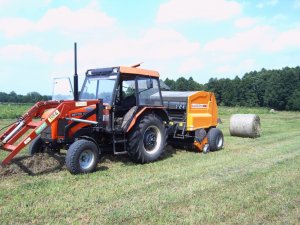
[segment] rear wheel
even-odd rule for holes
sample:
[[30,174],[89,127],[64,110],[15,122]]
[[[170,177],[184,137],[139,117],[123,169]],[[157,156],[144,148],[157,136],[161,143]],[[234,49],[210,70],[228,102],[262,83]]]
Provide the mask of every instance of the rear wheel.
[[217,128],[211,128],[208,133],[207,135],[209,147],[210,151],[216,151],[222,149],[222,148],[224,144],[224,139],[223,134],[221,130]]
[[132,160],[141,163],[146,163],[154,161],[158,159],[162,153],[166,143],[166,130],[163,125],[163,123],[155,114],[151,114],[145,116],[140,119],[132,129],[128,135],[127,150],[129,155]]
[[30,156],[32,156],[38,153],[41,153],[45,151],[45,147],[44,142],[41,138],[42,137],[38,136],[30,143],[28,150]]
[[66,166],[70,173],[74,174],[85,173],[89,173],[94,171],[97,165],[99,157],[99,152],[97,146],[94,142],[83,139],[81,139],[71,144],[67,152],[66,159]]

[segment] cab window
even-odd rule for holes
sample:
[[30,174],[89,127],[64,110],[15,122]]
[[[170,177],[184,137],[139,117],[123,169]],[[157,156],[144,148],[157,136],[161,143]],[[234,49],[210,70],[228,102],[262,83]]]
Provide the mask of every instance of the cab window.
[[161,99],[159,98],[153,98],[153,96],[160,96],[159,93],[158,79],[149,78],[145,77],[140,77],[137,82],[138,84],[138,93],[139,105],[162,105]]

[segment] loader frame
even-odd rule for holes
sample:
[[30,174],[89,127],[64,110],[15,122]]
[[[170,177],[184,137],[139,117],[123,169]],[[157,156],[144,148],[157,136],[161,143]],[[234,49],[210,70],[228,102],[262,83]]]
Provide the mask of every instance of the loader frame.
[[[78,107],[78,102],[72,101],[42,101],[37,103],[27,112],[21,117],[2,134],[0,136],[0,146],[2,150],[9,152],[7,156],[2,162],[3,165],[7,165],[13,158],[16,155],[26,146],[39,135],[48,127],[59,119],[67,118],[69,111]],[[46,110],[52,110],[48,117],[42,119],[38,121],[34,121],[35,118],[40,118],[41,116]],[[100,100],[91,100],[86,102],[87,106],[95,104],[99,104]]]

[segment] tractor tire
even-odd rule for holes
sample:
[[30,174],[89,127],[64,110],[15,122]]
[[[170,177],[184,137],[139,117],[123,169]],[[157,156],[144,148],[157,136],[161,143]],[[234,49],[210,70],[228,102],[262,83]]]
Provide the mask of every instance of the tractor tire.
[[66,157],[66,166],[69,172],[72,174],[88,173],[93,172],[96,168],[98,162],[99,156],[99,151],[97,145],[93,142],[88,140],[82,139],[80,139],[71,144],[67,152]]
[[44,141],[40,138],[42,137],[38,136],[30,143],[28,150],[29,155],[32,156],[38,153],[43,153],[45,150]]
[[223,134],[221,130],[217,128],[211,128],[208,132],[207,136],[208,140],[209,148],[210,151],[216,151],[222,149],[222,148],[224,144],[224,138]]
[[149,114],[144,116],[136,122],[135,126],[131,130],[128,135],[127,147],[127,151],[130,158],[134,161],[140,163],[147,163],[152,162],[156,160],[160,157],[163,152],[164,148],[166,144],[167,135],[166,134],[167,130],[164,126],[162,120],[157,117],[157,116],[153,114]]

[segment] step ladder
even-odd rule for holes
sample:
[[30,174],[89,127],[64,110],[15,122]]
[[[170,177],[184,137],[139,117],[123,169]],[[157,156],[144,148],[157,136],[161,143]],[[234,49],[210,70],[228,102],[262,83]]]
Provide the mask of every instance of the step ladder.
[[[125,133],[124,132],[120,133],[115,133],[114,131],[113,136],[113,154],[116,155],[122,155],[127,154],[126,148],[126,144],[127,140],[125,136]],[[115,146],[119,144],[123,144],[123,151],[117,151],[117,146]]]
[[[178,123],[176,123],[175,130],[173,134],[173,138],[180,139],[185,139],[185,133],[186,127],[186,123],[182,122]],[[179,127],[182,127],[182,130],[179,129]]]

